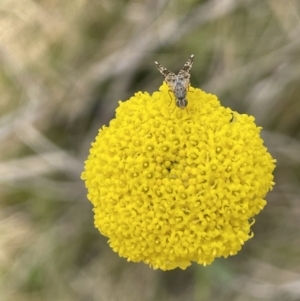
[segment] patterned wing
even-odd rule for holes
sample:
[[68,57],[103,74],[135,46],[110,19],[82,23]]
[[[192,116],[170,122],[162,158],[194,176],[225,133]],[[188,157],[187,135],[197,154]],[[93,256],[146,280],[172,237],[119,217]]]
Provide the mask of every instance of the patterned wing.
[[178,79],[183,85],[186,89],[188,88],[190,81],[190,71],[192,67],[194,58],[194,57],[193,53],[188,60],[184,65],[182,69],[179,71],[178,75]]
[[167,84],[172,91],[174,91],[176,85],[177,79],[177,75],[170,71],[166,68],[157,62],[155,60],[155,63],[159,71],[165,78],[165,80]]

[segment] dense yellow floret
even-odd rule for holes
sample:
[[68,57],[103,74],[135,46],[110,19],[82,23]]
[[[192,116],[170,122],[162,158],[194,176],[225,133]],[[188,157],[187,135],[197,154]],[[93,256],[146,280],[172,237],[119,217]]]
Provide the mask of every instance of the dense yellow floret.
[[94,206],[95,225],[103,235],[108,236],[110,246],[121,256],[135,262],[143,261],[155,268],[169,270],[178,267],[185,269],[193,261],[207,266],[217,257],[225,257],[236,254],[244,243],[253,236],[250,228],[254,220],[252,218],[261,211],[266,204],[264,197],[274,184],[272,173],[275,167],[275,161],[268,152],[260,136],[261,128],[256,126],[253,117],[235,112],[221,106],[216,96],[190,87],[187,96],[189,103],[186,109],[174,108],[176,102],[172,99],[165,82],[158,91],[151,94],[139,92],[125,102],[120,102],[116,112],[116,118],[111,121],[108,127],[103,127],[92,144],[82,177],[88,190],[88,198]]

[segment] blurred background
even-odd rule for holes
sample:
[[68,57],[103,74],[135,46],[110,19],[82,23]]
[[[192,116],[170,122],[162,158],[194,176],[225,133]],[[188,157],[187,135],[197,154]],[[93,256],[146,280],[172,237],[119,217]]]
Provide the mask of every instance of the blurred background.
[[[75,300],[91,301],[214,300],[300,300],[300,45],[300,2],[296,0],[186,0],[89,0],[1,0],[0,7],[0,196],[0,301]],[[253,230],[255,234],[238,255],[225,259],[218,259],[208,268],[194,264],[186,270],[155,271],[143,264],[128,263],[109,248],[107,241],[93,226],[92,205],[87,201],[85,188],[80,176],[90,146],[100,127],[112,119],[119,100],[125,100],[138,91],[155,92],[164,80],[154,65],[155,59],[176,73],[192,53],[196,55],[191,77],[192,85],[218,96],[222,104],[242,113],[254,115],[258,125],[264,128],[262,135],[271,154],[278,161],[275,177],[276,187],[267,196],[268,205],[257,217]]]

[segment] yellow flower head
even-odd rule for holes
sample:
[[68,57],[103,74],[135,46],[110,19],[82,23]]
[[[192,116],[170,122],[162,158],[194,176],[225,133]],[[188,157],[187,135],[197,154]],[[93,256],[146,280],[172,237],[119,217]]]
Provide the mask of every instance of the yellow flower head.
[[168,86],[164,83],[157,92],[151,94],[139,92],[125,102],[120,101],[116,113],[116,118],[111,121],[108,127],[103,127],[92,144],[82,177],[88,190],[88,198],[94,206],[95,225],[101,233],[109,238],[109,243],[113,250],[130,261],[137,262],[142,261],[156,269],[169,270],[178,267],[185,269],[193,261],[205,265],[212,263],[216,257],[225,257],[236,254],[244,243],[253,236],[250,228],[254,221],[253,217],[261,211],[266,204],[264,197],[274,184],[273,180],[274,160],[268,152],[260,136],[260,128],[255,125],[253,117],[235,112],[221,106],[216,96],[190,86],[187,97],[189,103],[186,109],[174,108],[175,102],[171,100]]

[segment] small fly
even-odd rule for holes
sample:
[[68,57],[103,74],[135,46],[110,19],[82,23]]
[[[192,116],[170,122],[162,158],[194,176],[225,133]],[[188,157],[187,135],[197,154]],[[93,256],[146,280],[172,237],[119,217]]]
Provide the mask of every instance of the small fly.
[[192,67],[194,58],[194,57],[193,53],[188,60],[184,65],[177,75],[171,72],[166,68],[157,62],[155,60],[155,64],[156,64],[159,71],[165,78],[165,82],[166,82],[169,88],[173,93],[175,97],[175,100],[176,106],[182,109],[186,108],[188,104],[188,100],[186,98],[187,93],[190,83],[190,71]]

